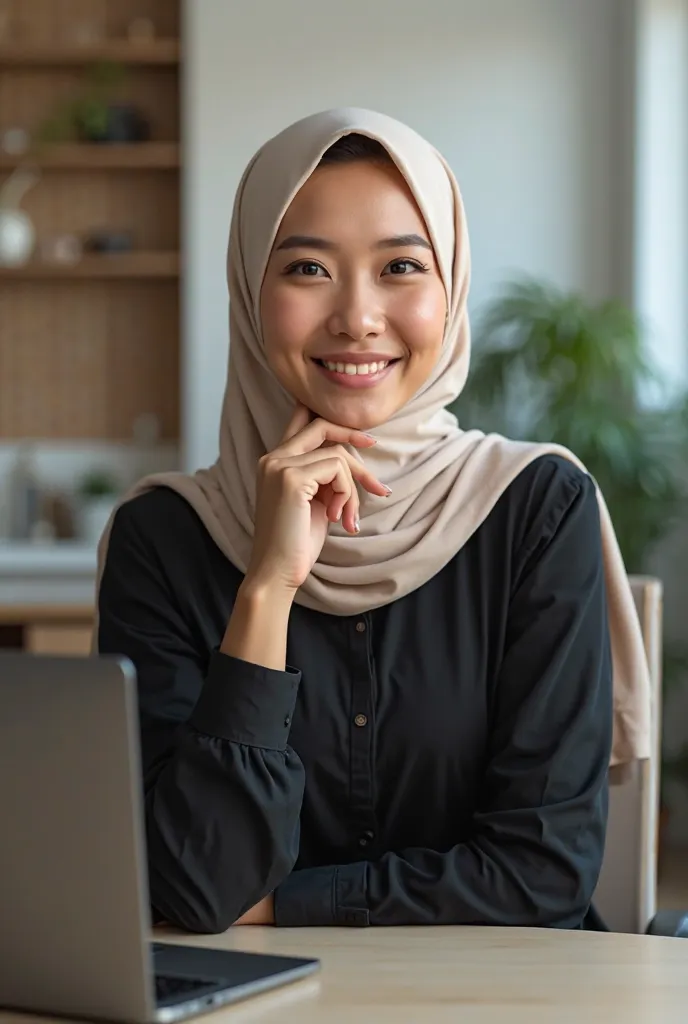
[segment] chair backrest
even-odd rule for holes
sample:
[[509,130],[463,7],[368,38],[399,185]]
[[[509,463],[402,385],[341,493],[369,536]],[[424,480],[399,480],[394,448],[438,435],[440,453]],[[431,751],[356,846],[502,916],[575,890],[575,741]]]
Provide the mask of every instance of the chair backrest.
[[629,577],[637,609],[650,670],[652,693],[652,750],[650,759],[631,764],[621,780],[610,785],[610,809],[606,847],[602,871],[594,898],[595,905],[610,929],[615,932],[644,933],[656,910],[657,866],[657,847],[661,750],[660,724],[661,720],[662,598],[662,585],[659,580],[648,577]]

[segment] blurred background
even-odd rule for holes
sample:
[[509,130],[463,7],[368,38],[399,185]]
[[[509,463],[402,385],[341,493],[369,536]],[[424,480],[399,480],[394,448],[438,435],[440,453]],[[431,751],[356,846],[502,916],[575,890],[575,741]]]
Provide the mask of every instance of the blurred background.
[[266,0],[0,0],[0,644],[38,651],[86,651],[90,640],[96,542],[118,495],[143,473],[172,468],[190,470],[214,460],[227,357],[226,243],[233,196],[244,166],[261,141],[296,118],[336,104],[374,107],[412,124],[445,154],[462,184],[472,240],[474,369],[456,410],[463,424],[567,444],[582,458],[606,494],[630,572],[658,574],[665,586],[664,743],[661,844],[668,850],[688,847],[688,639],[686,635],[688,432],[685,393],[688,370],[688,0],[350,0],[346,3]]

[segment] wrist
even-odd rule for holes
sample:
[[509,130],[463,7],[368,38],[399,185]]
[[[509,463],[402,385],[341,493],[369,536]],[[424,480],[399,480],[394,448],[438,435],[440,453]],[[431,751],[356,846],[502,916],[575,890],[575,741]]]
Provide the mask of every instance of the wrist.
[[247,578],[239,588],[232,613],[220,647],[221,652],[264,667],[284,672],[286,665],[286,651],[288,626],[294,594],[276,585],[265,586],[261,582]]
[[265,580],[247,574],[238,589],[236,601],[250,609],[259,610],[270,608],[277,612],[281,610],[290,611],[296,595],[296,590],[270,580]]

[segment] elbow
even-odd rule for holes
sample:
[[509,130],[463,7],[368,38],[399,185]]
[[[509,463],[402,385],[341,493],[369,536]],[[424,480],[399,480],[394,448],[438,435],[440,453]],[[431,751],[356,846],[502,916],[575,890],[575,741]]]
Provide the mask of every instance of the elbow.
[[526,908],[522,924],[527,927],[570,929],[577,929],[583,926],[584,921],[590,910],[594,888],[593,872],[589,870],[572,870],[559,872],[558,878],[553,877],[550,884],[544,887],[540,878],[535,882],[532,890],[530,906]]
[[231,871],[223,871],[222,883],[218,878],[211,882],[207,877],[201,885],[187,876],[166,878],[150,866],[150,897],[154,913],[154,920],[193,934],[206,935],[220,934],[227,931],[239,918],[275,889],[293,869],[293,861],[281,858],[260,878],[234,878],[231,885],[226,884]]
[[228,899],[217,893],[213,899],[200,892],[191,890],[190,886],[172,885],[157,878],[157,884],[152,884],[150,894],[154,923],[168,925],[191,934],[208,935],[224,933],[239,917],[237,899]]

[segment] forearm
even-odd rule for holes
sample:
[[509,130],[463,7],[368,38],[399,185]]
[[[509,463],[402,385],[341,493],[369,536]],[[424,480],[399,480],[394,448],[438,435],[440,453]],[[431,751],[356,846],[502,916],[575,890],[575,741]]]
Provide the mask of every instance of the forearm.
[[419,848],[386,853],[378,860],[294,871],[276,888],[275,917],[278,926],[360,926],[473,925],[579,928],[586,916],[598,876],[602,855],[606,801],[602,793],[595,803],[596,820],[567,839],[552,837],[546,845],[539,839],[535,828],[521,828],[515,821],[510,832],[505,825],[505,834],[485,834],[445,852]]
[[176,926],[199,932],[221,932],[275,888],[291,871],[298,855],[300,814],[304,784],[303,765],[286,743],[299,683],[298,672],[279,673],[216,653],[212,655],[208,674],[188,723],[176,730],[168,748],[148,770],[145,781],[147,834],[151,899],[157,913]]
[[239,589],[233,610],[220,648],[221,652],[250,663],[279,671],[285,671],[288,623],[294,595],[281,589],[255,584],[247,579]]

